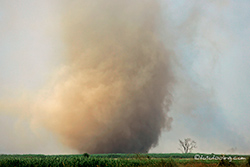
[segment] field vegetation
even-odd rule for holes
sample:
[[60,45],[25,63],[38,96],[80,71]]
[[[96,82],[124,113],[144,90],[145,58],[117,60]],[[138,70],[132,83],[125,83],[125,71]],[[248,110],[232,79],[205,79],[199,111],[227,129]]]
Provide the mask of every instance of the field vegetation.
[[[18,167],[108,167],[106,166],[115,167],[151,167],[155,166],[164,167],[185,167],[183,166],[192,167],[206,167],[229,166],[234,166],[241,167],[250,166],[250,159],[245,155],[224,155],[226,157],[244,157],[247,159],[241,160],[230,160],[226,159],[218,160],[215,159],[211,160],[206,159],[207,155],[209,157],[215,156],[216,154],[202,154],[204,159],[195,160],[194,156],[198,154],[191,153],[185,154],[180,154],[176,153],[172,154],[96,154],[90,155],[86,153],[85,154],[73,155],[0,155],[0,167],[9,167],[13,166]],[[217,155],[221,157],[222,155]]]

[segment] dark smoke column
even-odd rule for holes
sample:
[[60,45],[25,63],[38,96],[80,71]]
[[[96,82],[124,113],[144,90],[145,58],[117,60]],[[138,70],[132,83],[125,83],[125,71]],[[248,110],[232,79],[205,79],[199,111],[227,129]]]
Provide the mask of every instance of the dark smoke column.
[[170,103],[168,88],[172,81],[172,77],[170,65],[170,54],[164,47],[158,38],[157,30],[160,22],[160,8],[157,0],[128,0],[124,1],[114,0],[99,0],[95,1],[89,0],[76,0],[65,3],[65,10],[63,16],[63,35],[68,48],[67,59],[67,65],[46,99],[46,106],[41,107],[45,116],[42,120],[47,127],[59,136],[62,142],[67,145],[82,152],[97,153],[129,153],[148,152],[151,147],[157,145],[159,136],[164,127],[170,128],[171,120],[167,115],[168,107]]

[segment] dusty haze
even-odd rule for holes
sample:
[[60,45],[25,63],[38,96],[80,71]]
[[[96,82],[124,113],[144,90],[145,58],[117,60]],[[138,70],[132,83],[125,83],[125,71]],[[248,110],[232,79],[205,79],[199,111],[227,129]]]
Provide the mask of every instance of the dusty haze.
[[[190,137],[197,142],[198,147],[194,152],[219,153],[232,153],[249,154],[250,146],[249,124],[250,92],[250,65],[250,46],[250,1],[217,0],[179,0],[175,1],[167,0],[152,1],[146,0],[129,0],[124,2],[120,0],[94,0],[72,0],[36,0],[16,1],[0,0],[0,135],[0,154],[67,154],[87,152],[93,153],[105,152],[178,152],[178,140]],[[170,131],[164,132],[164,128],[171,129]]]
[[160,25],[161,19],[160,7],[157,0],[130,0],[124,1],[108,0],[110,1],[103,0],[93,1],[89,0],[81,1],[79,0],[65,3],[62,9],[63,35],[67,48],[67,52],[66,59],[68,63],[61,71],[52,87],[43,91],[33,109],[33,124],[41,124],[58,135],[60,139],[63,143],[80,152],[97,153],[123,153],[148,152],[150,148],[156,146],[162,130],[165,128],[169,129],[172,119],[167,114],[171,101],[168,89],[173,81],[173,77],[171,73],[170,58],[171,52],[165,49],[159,38],[158,30]]

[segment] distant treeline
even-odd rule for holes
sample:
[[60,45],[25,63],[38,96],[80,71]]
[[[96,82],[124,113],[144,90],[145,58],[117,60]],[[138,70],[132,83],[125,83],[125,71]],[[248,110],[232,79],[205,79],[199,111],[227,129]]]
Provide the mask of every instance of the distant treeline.
[[91,154],[85,153],[84,154],[80,154],[60,155],[54,155],[34,154],[0,154],[0,159],[7,158],[5,157],[28,158],[45,158],[52,157],[50,158],[61,157],[80,157],[103,158],[171,158],[175,159],[176,158],[180,159],[185,158],[193,158],[197,155],[201,155],[204,157],[208,157],[216,156],[221,157],[221,156],[232,157],[249,157],[249,155],[245,155],[227,154],[217,154],[193,153],[129,153],[131,154],[120,153],[100,154]]
[[152,158],[179,158],[177,159],[184,158],[193,158],[197,155],[203,155],[203,157],[207,157],[217,156],[222,157],[220,156],[235,157],[247,157],[250,155],[238,155],[228,154],[224,155],[220,154],[215,154],[195,153],[146,153],[148,154],[138,153],[127,154],[119,153],[114,153],[112,154],[94,154],[90,155],[91,157],[102,158],[135,158],[139,157]]

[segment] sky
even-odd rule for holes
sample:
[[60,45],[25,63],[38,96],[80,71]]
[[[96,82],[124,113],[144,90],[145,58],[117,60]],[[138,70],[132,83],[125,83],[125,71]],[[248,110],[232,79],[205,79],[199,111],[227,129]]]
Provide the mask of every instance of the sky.
[[[214,0],[201,1],[193,0],[179,0],[173,1],[161,0],[161,10],[162,22],[159,29],[164,46],[174,52],[174,56],[177,62],[172,68],[175,78],[175,83],[171,91],[172,99],[168,115],[173,118],[170,129],[162,131],[158,145],[149,152],[163,153],[168,152],[179,152],[178,139],[191,138],[197,142],[197,147],[193,152],[250,154],[250,134],[248,130],[250,126],[249,118],[250,98],[250,46],[250,2],[246,0],[235,1],[231,0],[223,0],[219,2]],[[29,0],[12,2],[5,0],[0,0],[0,124],[0,153],[12,154],[17,153],[66,154],[78,152],[76,150],[62,144],[53,132],[43,127],[37,127],[32,124],[33,115],[26,111],[27,103],[33,100],[43,87],[49,86],[50,82],[55,79],[59,70],[65,63],[66,44],[62,36],[62,25],[63,19],[60,13],[62,9],[59,1],[40,0],[34,1]]]

